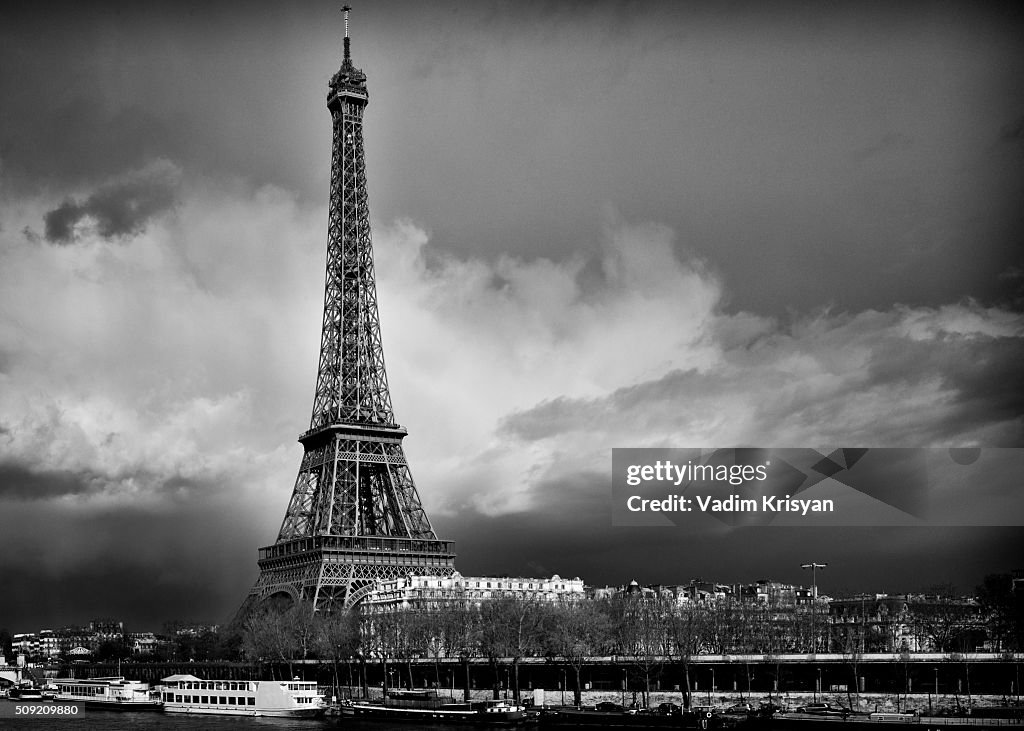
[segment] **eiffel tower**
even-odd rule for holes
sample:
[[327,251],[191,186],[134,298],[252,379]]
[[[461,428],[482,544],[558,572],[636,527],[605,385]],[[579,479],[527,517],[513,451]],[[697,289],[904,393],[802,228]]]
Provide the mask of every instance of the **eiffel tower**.
[[345,7],[344,63],[330,81],[327,102],[333,124],[333,137],[325,295],[319,365],[310,428],[298,438],[305,451],[276,543],[258,550],[260,574],[238,614],[243,618],[258,602],[277,596],[310,601],[318,611],[353,607],[371,591],[377,581],[411,574],[449,576],[454,572],[452,542],[438,539],[423,508],[401,445],[408,431],[395,422],[385,369],[379,322],[367,200],[362,117],[368,98],[365,74],[351,63],[348,6]]

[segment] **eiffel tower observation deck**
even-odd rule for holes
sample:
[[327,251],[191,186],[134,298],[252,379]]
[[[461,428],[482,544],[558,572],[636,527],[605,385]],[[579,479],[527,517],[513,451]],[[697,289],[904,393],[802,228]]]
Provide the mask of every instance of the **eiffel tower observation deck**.
[[376,582],[409,574],[445,577],[455,572],[452,542],[438,539],[423,508],[401,445],[407,431],[395,422],[385,368],[378,313],[368,207],[363,137],[363,112],[369,101],[365,74],[352,64],[346,7],[343,63],[328,85],[327,106],[332,118],[333,134],[324,309],[318,371],[310,428],[298,438],[305,449],[295,484],[276,542],[259,550],[260,574],[239,613],[242,617],[258,603],[271,597],[286,596],[294,601],[309,600],[319,610],[353,607],[372,590]]

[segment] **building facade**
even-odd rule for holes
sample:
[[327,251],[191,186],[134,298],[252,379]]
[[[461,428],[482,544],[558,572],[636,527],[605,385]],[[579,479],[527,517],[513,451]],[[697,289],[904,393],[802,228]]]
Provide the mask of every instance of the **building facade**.
[[565,579],[556,574],[549,578],[505,577],[466,577],[456,572],[448,577],[410,575],[378,582],[376,588],[363,600],[362,609],[365,613],[376,613],[412,609],[426,609],[450,606],[480,606],[483,602],[499,598],[510,597],[531,601],[550,602],[571,599],[582,599],[586,596],[583,582],[581,578]]

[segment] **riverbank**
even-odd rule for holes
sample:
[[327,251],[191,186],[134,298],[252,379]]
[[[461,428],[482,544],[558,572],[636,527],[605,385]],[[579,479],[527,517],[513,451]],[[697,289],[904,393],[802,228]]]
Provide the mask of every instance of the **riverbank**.
[[[726,707],[741,703],[748,703],[756,707],[761,703],[771,702],[791,709],[816,702],[825,702],[838,707],[851,707],[855,710],[867,712],[916,712],[922,715],[954,714],[957,709],[974,709],[1011,706],[1023,707],[1021,698],[1002,695],[975,695],[916,693],[907,694],[831,692],[827,693],[799,692],[775,693],[762,692],[742,693],[738,692],[692,693],[692,705]],[[582,706],[593,706],[601,702],[611,702],[629,707],[642,705],[640,693],[605,690],[586,690],[581,693]],[[568,690],[564,692],[557,689],[543,689],[542,704],[546,706],[572,705],[573,693]],[[682,692],[661,690],[648,693],[648,706],[656,707],[662,702],[683,705]],[[494,698],[491,689],[475,689],[470,692],[471,700],[484,700]],[[462,688],[440,689],[439,693],[461,699],[463,694]],[[522,699],[528,701],[541,700],[535,689],[522,690]],[[341,688],[343,697],[348,693],[360,694],[360,688]],[[380,698],[380,688],[370,688],[371,698]],[[511,692],[501,691],[501,698],[511,698]]]

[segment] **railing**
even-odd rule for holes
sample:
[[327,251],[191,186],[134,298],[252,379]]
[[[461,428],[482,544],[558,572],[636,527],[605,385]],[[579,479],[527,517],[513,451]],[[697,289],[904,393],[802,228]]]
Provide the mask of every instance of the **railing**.
[[433,539],[422,539],[376,536],[316,536],[294,539],[259,549],[260,560],[287,556],[293,554],[319,550],[364,552],[401,553],[448,555],[452,553],[452,541]]
[[996,726],[1010,726],[1021,727],[1024,723],[1021,719],[996,718],[976,717],[922,717],[919,722],[929,727],[940,726],[983,726],[987,727]]

